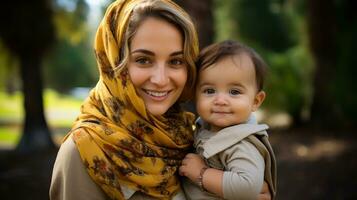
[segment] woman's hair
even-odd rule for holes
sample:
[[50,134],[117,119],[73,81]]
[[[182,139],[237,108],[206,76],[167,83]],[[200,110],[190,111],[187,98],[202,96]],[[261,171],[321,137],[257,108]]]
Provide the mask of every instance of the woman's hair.
[[264,61],[258,53],[253,49],[238,42],[230,40],[226,40],[221,42],[213,44],[203,49],[199,55],[196,63],[197,71],[201,71],[218,62],[224,58],[231,56],[246,54],[250,57],[253,63],[255,71],[257,90],[260,91],[263,89],[264,83],[266,76],[268,68],[267,64]]
[[143,0],[132,9],[132,12],[129,16],[127,25],[124,31],[124,37],[120,46],[120,61],[115,70],[117,72],[127,66],[130,56],[130,44],[136,32],[143,21],[149,17],[151,17],[163,20],[175,26],[180,32],[183,38],[183,54],[187,67],[187,82],[180,98],[181,101],[186,101],[193,97],[194,85],[196,77],[196,69],[195,62],[198,55],[198,41],[196,29],[189,15],[180,7],[171,1],[163,0]]

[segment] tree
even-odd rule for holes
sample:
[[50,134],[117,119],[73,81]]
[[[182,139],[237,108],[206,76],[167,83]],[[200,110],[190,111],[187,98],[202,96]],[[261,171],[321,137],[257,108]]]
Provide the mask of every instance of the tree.
[[309,36],[309,41],[310,47],[315,63],[315,72],[313,86],[314,90],[312,106],[311,112],[312,116],[312,120],[314,120],[316,124],[321,124],[329,121],[336,115],[336,111],[333,106],[333,97],[328,86],[333,76],[336,64],[336,24],[333,0],[316,0],[307,2],[308,13],[307,17]]
[[316,0],[314,1],[307,1],[307,8],[308,12],[307,19],[309,34],[309,40],[310,48],[315,64],[314,83],[313,85],[314,91],[311,110],[311,115],[313,124],[319,126],[339,127],[344,126],[355,126],[357,119],[357,110],[356,106],[357,98],[355,79],[356,69],[354,65],[357,61],[356,56],[352,54],[356,49],[357,41],[355,36],[357,33],[357,15],[353,8],[356,6],[356,2],[351,0],[343,0],[339,1],[329,0]]
[[[185,0],[175,0],[175,2],[183,8],[191,17],[194,23],[198,33],[200,49],[205,48],[203,47],[207,46],[213,42],[214,37],[213,14],[213,4],[212,0],[197,0],[193,1]],[[193,102],[188,102],[183,105],[184,108],[192,112],[196,113],[196,110]]]
[[25,114],[23,126],[23,133],[19,143],[17,149],[23,152],[34,151],[56,147],[51,139],[50,132],[44,114],[42,91],[43,87],[41,72],[41,68],[42,60],[45,54],[50,48],[55,39],[54,28],[52,21],[52,16],[51,1],[47,0],[28,1],[23,0],[11,1],[2,4],[0,18],[0,36],[4,44],[14,57],[19,60],[20,72],[20,76],[22,80],[22,90],[24,97],[24,106]]
[[63,3],[68,1],[57,1],[57,5],[54,6],[54,23],[56,28],[57,38],[57,42],[51,52],[46,58],[44,65],[45,69],[44,73],[45,77],[46,86],[62,93],[67,93],[74,87],[84,87],[93,86],[96,82],[98,77],[97,72],[95,58],[93,51],[93,34],[88,22],[88,17],[89,5],[83,0],[79,0],[71,1],[71,6],[69,10]]
[[187,0],[175,0],[175,2],[184,8],[189,14],[194,22],[198,32],[198,34],[200,45],[200,49],[212,43],[214,38],[213,14],[213,4],[212,0],[197,0],[193,1]]

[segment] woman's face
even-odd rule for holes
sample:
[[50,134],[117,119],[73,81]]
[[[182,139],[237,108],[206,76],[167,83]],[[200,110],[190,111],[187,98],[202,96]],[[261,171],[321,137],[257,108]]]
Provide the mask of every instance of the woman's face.
[[130,77],[138,95],[142,98],[148,111],[154,115],[162,115],[178,100],[184,88],[187,78],[187,66],[183,56],[183,39],[179,30],[171,24],[163,20],[151,17],[149,17],[141,23],[132,39],[130,46],[130,60],[128,65],[128,69]]

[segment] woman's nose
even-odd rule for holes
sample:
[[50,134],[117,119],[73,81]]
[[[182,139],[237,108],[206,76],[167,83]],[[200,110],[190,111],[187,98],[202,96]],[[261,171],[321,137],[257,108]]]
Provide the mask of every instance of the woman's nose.
[[164,63],[158,63],[154,68],[154,69],[151,76],[151,82],[159,86],[164,86],[169,83],[169,78],[167,72],[167,70]]

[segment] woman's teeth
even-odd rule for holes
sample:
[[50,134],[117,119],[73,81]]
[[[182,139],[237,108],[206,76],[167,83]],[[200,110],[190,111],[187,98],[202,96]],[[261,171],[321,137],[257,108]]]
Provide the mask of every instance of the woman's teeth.
[[167,95],[168,94],[167,90],[166,92],[160,92],[150,91],[146,90],[146,93],[152,96],[157,97],[162,97]]

